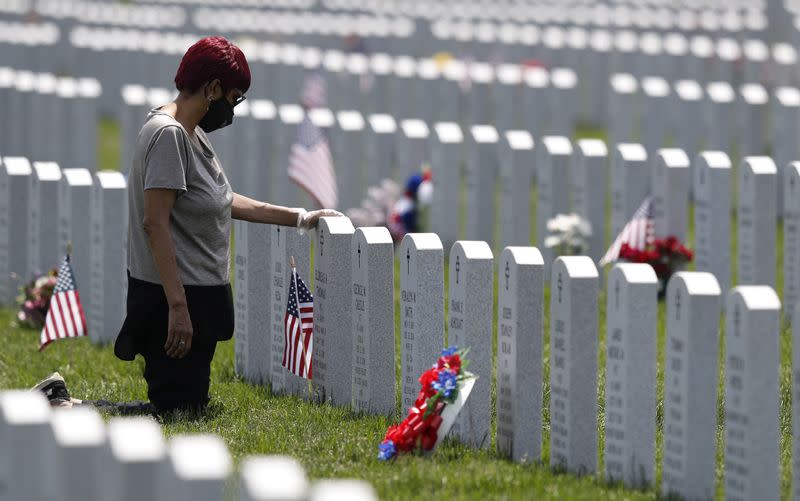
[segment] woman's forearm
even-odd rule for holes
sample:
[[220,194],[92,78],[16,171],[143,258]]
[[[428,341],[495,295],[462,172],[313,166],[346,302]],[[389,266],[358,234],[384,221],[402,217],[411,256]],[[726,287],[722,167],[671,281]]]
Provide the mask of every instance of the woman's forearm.
[[176,257],[174,243],[167,224],[157,224],[145,227],[150,249],[165,292],[169,307],[186,306],[186,298],[182,282],[180,278]]
[[254,200],[238,194],[234,194],[232,209],[232,218],[238,220],[242,220],[255,223],[270,224],[286,226],[296,226],[300,210],[271,204]]

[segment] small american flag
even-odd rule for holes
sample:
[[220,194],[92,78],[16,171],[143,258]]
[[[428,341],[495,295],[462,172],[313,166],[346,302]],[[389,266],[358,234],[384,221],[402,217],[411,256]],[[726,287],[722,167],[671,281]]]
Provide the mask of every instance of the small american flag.
[[653,203],[651,197],[647,197],[634,214],[632,218],[625,226],[614,242],[600,261],[599,265],[604,266],[618,259],[623,244],[626,244],[633,249],[640,250],[644,250],[654,239]]
[[289,161],[288,173],[289,177],[312,197],[319,208],[336,208],[338,201],[336,178],[331,154],[328,143],[319,127],[313,124],[310,118],[307,114],[298,127],[298,135],[297,140],[292,146]]
[[50,302],[43,329],[40,338],[40,351],[53,341],[59,339],[79,337],[88,335],[85,317],[76,285],[72,268],[70,264],[69,253],[64,259],[58,271],[56,284]]
[[285,318],[285,344],[282,364],[287,370],[300,377],[312,380],[313,326],[313,297],[304,283],[297,274],[296,267],[292,266],[292,276],[289,289],[287,310]]

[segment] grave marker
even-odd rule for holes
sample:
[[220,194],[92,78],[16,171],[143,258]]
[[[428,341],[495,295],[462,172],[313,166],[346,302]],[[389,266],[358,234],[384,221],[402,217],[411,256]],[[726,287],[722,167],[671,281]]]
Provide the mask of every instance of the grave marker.
[[608,152],[605,142],[595,139],[584,139],[577,142],[571,165],[573,202],[573,211],[589,222],[592,228],[592,235],[587,239],[588,249],[586,253],[596,262],[601,259],[605,251],[607,181],[608,177]]
[[338,406],[349,406],[352,398],[353,356],[352,302],[351,247],[355,230],[350,220],[342,217],[325,217],[320,219],[316,233],[314,264],[314,324],[313,383],[316,399],[329,402]]
[[127,278],[126,273],[127,267],[128,209],[127,186],[125,177],[119,172],[102,171],[95,174],[95,183],[91,186],[90,233],[90,277],[89,286],[90,299],[87,310],[87,320],[92,327],[88,332],[93,342],[110,343],[114,341],[126,316]]
[[529,132],[522,130],[507,130],[500,144],[499,159],[499,170],[501,187],[500,208],[501,231],[500,238],[500,244],[504,246],[514,245],[527,246],[531,243],[530,204],[534,165],[534,141]]
[[721,291],[717,279],[708,272],[677,272],[667,285],[666,351],[664,385],[664,450],[662,460],[662,492],[664,496],[677,495],[689,499],[711,499],[715,494],[717,407],[708,403],[717,401],[719,341],[719,317],[716,313],[721,310]]
[[401,343],[401,408],[404,412],[413,406],[419,392],[418,377],[436,361],[444,345],[444,293],[443,248],[439,237],[433,233],[410,233],[405,235],[399,248],[400,307]]
[[779,429],[780,387],[780,300],[770,286],[738,286],[729,293],[727,301],[725,347],[725,435],[724,478],[726,499],[779,499],[780,487],[780,433]]
[[395,414],[395,360],[393,271],[394,267],[393,244],[391,236],[385,227],[367,227],[356,229],[353,237],[351,251],[352,289],[352,308],[354,332],[353,351],[353,409],[357,412],[364,412],[389,416]]
[[167,465],[161,471],[161,487],[159,491],[174,501],[213,501],[223,499],[225,484],[233,466],[231,457],[223,440],[217,435],[197,434],[195,435],[179,435],[170,440],[167,456]]
[[402,184],[411,174],[420,172],[423,165],[428,163],[428,145],[429,129],[426,123],[420,120],[414,119],[408,119],[400,121],[400,130],[397,136],[398,143],[397,148],[398,178]]
[[395,164],[395,137],[397,126],[393,117],[385,114],[373,114],[368,117],[369,128],[367,134],[366,154],[367,160],[367,186],[378,186],[385,178],[392,178]]
[[490,444],[490,393],[492,373],[492,333],[493,256],[488,243],[480,241],[458,241],[451,248],[449,258],[449,290],[448,345],[470,350],[469,356],[470,364],[469,370],[478,377],[470,396],[451,429],[450,434],[473,447],[488,448]]
[[669,121],[663,118],[667,116],[672,99],[670,86],[665,79],[658,77],[645,77],[642,81],[643,99],[641,127],[642,127],[642,142],[647,151],[655,151],[663,145]]
[[111,501],[134,501],[140,499],[158,499],[161,493],[158,480],[162,470],[165,466],[164,462],[166,450],[165,442],[159,425],[152,418],[137,417],[133,418],[112,418],[108,425],[107,431],[108,443],[103,455],[104,474],[95,476],[98,498]]
[[688,209],[691,180],[690,161],[685,152],[679,149],[665,148],[657,151],[654,161],[652,176],[653,214],[654,222],[654,233],[656,238],[677,237],[681,242],[686,243],[688,222]]
[[783,301],[787,306],[783,312],[787,323],[791,323],[795,306],[800,298],[800,162],[790,162],[787,171],[787,182],[783,185],[785,208],[783,222],[784,235],[783,244],[783,267],[782,271],[784,276]]
[[616,238],[643,202],[650,192],[650,167],[647,163],[648,158],[646,150],[639,144],[624,143],[617,145],[614,151],[614,156],[611,166],[611,235],[612,241]]
[[658,279],[650,264],[622,263],[613,267],[608,278],[605,405],[605,476],[607,480],[622,481],[626,487],[635,488],[649,487],[655,482],[655,464],[656,410],[655,406],[656,376],[657,305]]
[[730,249],[731,211],[731,161],[725,153],[717,151],[703,151],[696,157],[693,171],[695,208],[694,216],[695,224],[695,244],[696,270],[710,272],[715,276],[722,290],[728,290],[731,283],[731,253]]
[[[82,296],[91,299],[90,266],[90,244],[91,240],[90,227],[86,222],[90,220],[92,189],[93,182],[91,173],[87,169],[79,168],[62,170],[62,177],[58,196],[59,232],[58,250],[62,259],[66,252],[68,244],[72,243],[71,263],[75,277],[76,285]],[[89,323],[89,333],[94,327]]]
[[705,125],[708,132],[708,149],[726,151],[730,151],[733,141],[734,133],[732,124],[734,119],[735,93],[729,82],[720,81],[707,84],[708,104],[708,110],[703,116],[706,121]]
[[253,456],[244,460],[241,468],[240,479],[240,489],[242,501],[305,501],[308,496],[309,485],[305,472],[297,460],[287,456]]
[[737,219],[738,232],[737,237],[738,285],[765,285],[774,286],[776,277],[776,205],[773,200],[776,191],[777,171],[774,162],[768,157],[745,157],[742,162],[739,172]]
[[49,424],[51,417],[51,408],[42,393],[21,390],[0,392],[0,436],[3,446],[0,452],[0,498],[5,500],[46,499],[45,484],[42,480],[41,471],[48,465],[46,453],[53,438]]
[[94,477],[103,467],[103,454],[106,444],[106,435],[105,424],[99,413],[89,405],[65,410],[57,410],[52,414],[51,426],[54,437],[47,469],[51,474],[44,478],[50,483],[49,493],[60,499],[71,501],[98,499]]
[[678,80],[674,86],[676,100],[672,117],[672,133],[675,138],[675,146],[681,148],[690,155],[695,155],[700,149],[700,145],[704,143],[707,135],[704,120],[686,120],[686,117],[694,116],[704,105],[705,94],[703,89],[696,80]]
[[599,282],[598,271],[590,257],[584,256],[558,257],[553,264],[551,280],[550,331],[551,354],[550,359],[550,411],[551,419],[550,466],[581,475],[590,475],[597,470],[597,399],[598,297]]
[[534,247],[506,247],[502,252],[498,265],[498,324],[496,333],[497,339],[497,449],[500,454],[516,461],[534,462],[540,460],[542,445],[542,384],[544,262],[540,252]]
[[459,124],[452,122],[440,122],[435,124],[432,142],[431,155],[432,180],[435,194],[431,203],[430,216],[431,229],[439,235],[445,248],[449,248],[459,237],[459,212],[452,209],[459,206],[461,185],[461,174],[463,134]]
[[494,242],[494,225],[495,177],[498,170],[498,146],[499,136],[496,129],[490,125],[473,125],[470,130],[466,162],[466,212],[467,238],[489,242]]
[[0,304],[12,306],[18,292],[18,288],[22,286],[29,280],[28,259],[29,250],[29,204],[31,181],[31,166],[27,159],[20,157],[4,157],[0,163]]
[[784,208],[784,188],[787,182],[788,176],[787,168],[790,162],[800,158],[800,152],[796,138],[800,136],[800,89],[793,87],[781,87],[774,90],[774,97],[771,101],[771,112],[772,154],[778,170],[778,213],[782,215]]
[[58,206],[58,196],[61,171],[57,163],[51,162],[34,162],[31,176],[29,241],[30,251],[28,255],[29,260],[27,269],[34,273],[44,273],[59,266],[59,261],[61,252],[58,247],[58,212],[52,208]]
[[765,146],[767,134],[767,112],[769,108],[769,96],[764,86],[754,83],[750,83],[740,86],[741,103],[739,109],[739,155],[741,156],[765,154]]
[[553,250],[544,247],[544,242],[547,236],[547,222],[559,214],[568,214],[570,210],[570,190],[571,178],[569,170],[569,165],[573,152],[572,146],[568,138],[563,136],[547,136],[542,138],[540,148],[537,149],[537,199],[537,241],[544,257],[546,278],[547,277],[554,258]]
[[337,123],[336,136],[333,142],[334,156],[334,161],[339,179],[339,202],[341,207],[357,207],[366,193],[366,178],[363,171],[363,153],[364,147],[363,143],[365,122],[361,114],[356,111],[342,111],[337,114]]
[[270,303],[273,296],[272,255],[272,240],[273,232],[271,226],[236,220],[234,224],[235,250],[235,262],[234,266],[235,278],[234,286],[235,300],[235,371],[246,381],[253,384],[267,384],[270,378],[272,360],[271,353],[272,334],[270,327],[272,319],[270,315]]

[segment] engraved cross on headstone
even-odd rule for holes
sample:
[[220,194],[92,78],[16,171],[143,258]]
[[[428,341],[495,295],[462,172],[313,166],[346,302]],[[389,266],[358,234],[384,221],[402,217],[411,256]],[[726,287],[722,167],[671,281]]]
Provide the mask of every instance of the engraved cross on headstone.
[[407,274],[410,274],[410,248],[407,248],[406,259],[407,257]]
[[681,315],[681,289],[677,287],[675,298],[675,303],[676,319],[680,321]]
[[615,295],[615,309],[618,311],[620,307],[619,303],[620,297],[620,283],[619,281],[615,281],[615,285],[614,289]]
[[359,269],[361,266],[361,252],[360,243],[359,243],[357,251],[358,257],[358,263]]
[[506,260],[505,273],[504,275],[506,280],[505,285],[505,290],[508,290],[509,288],[510,269],[508,260],[507,262]]
[[455,267],[456,273],[456,282],[458,285],[459,281],[460,265],[460,260],[458,256],[457,255]]
[[562,301],[562,290],[563,284],[562,275],[560,272],[557,279],[558,298],[558,302],[561,303]]
[[320,254],[321,258],[323,256],[324,238],[324,230],[320,228],[319,243],[320,250]]

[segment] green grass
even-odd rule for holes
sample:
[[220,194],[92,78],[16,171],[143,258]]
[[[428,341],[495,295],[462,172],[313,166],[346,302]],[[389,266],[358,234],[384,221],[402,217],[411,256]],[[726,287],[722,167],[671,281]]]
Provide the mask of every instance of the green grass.
[[[244,384],[233,372],[233,342],[220,343],[212,366],[211,407],[204,416],[182,416],[163,423],[165,435],[208,432],[222,435],[237,462],[248,454],[288,454],[298,459],[312,478],[349,477],[366,479],[375,486],[382,499],[430,499],[431,495],[453,499],[658,499],[656,488],[645,491],[631,491],[605,482],[599,474],[581,478],[551,471],[547,465],[549,458],[549,314],[545,306],[544,347],[543,457],[541,462],[527,465],[514,464],[494,454],[494,440],[487,451],[473,450],[448,440],[431,457],[407,456],[387,465],[376,460],[377,446],[391,420],[381,417],[359,415],[345,409],[310,403],[296,397],[272,395],[268,389]],[[12,326],[13,311],[0,309],[0,388],[26,388],[51,371],[58,370],[66,377],[71,391],[77,398],[104,399],[122,401],[146,398],[146,388],[142,376],[143,362],[126,363],[116,360],[110,348],[94,346],[84,339],[56,342],[41,353],[37,351],[38,333]],[[789,497],[791,472],[791,336],[788,330],[781,333],[781,490],[784,498]],[[664,307],[662,302],[659,306],[657,383],[657,469],[656,486],[660,485],[663,409]],[[600,292],[598,402],[598,451],[602,451],[605,367],[605,295]],[[717,489],[718,499],[722,496],[723,371],[720,363]],[[100,143],[104,158],[118,158],[118,141],[111,138]],[[400,347],[399,308],[395,305],[396,349]],[[782,262],[782,230],[779,226],[778,263]],[[103,124],[104,135],[114,134],[115,124]],[[603,135],[592,131],[581,131],[582,137]],[[549,305],[549,287],[545,288],[545,305]],[[782,275],[778,273],[778,291],[782,290]],[[399,376],[399,350],[395,360]],[[598,453],[600,468],[602,472],[602,453]],[[694,229],[690,226],[690,244]],[[400,280],[395,280],[396,293]]]

